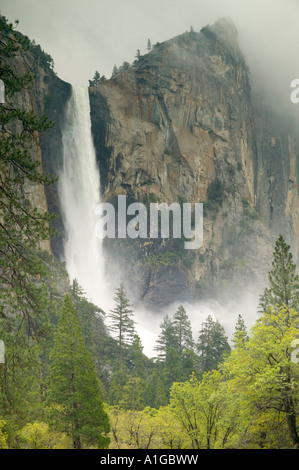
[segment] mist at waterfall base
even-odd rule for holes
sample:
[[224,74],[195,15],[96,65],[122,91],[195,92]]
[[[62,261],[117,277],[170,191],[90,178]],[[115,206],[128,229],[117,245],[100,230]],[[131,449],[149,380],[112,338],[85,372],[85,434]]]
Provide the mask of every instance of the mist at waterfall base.
[[[105,270],[105,259],[102,241],[98,236],[95,229],[98,218],[96,214],[96,208],[100,201],[100,176],[91,131],[90,110],[88,89],[84,87],[73,86],[71,96],[67,105],[63,133],[63,164],[59,177],[59,195],[65,232],[65,239],[64,248],[66,267],[71,282],[76,279],[85,292],[88,299],[107,313],[114,307],[114,296],[115,290],[123,280],[126,286],[126,274],[117,268],[113,271],[113,279],[107,277]],[[238,315],[242,315],[248,328],[252,326],[257,317],[257,305],[258,297],[256,292],[247,291],[238,295],[230,295],[222,302],[214,300],[198,302],[193,304],[183,303],[192,325],[194,340],[196,341],[203,322],[211,315],[214,320],[218,320],[224,326],[227,336],[231,340]],[[141,339],[144,348],[143,352],[149,357],[155,356],[154,347],[160,331],[160,325],[166,315],[172,318],[180,303],[175,303],[157,312],[150,312],[138,304],[134,305],[134,292],[128,292],[128,296],[132,300],[137,332]],[[109,318],[105,317],[105,324],[109,327]]]
[[223,302],[223,303],[213,299],[191,303],[181,302],[183,303],[176,302],[163,309],[160,313],[150,311],[137,307],[135,311],[135,315],[137,323],[136,328],[141,339],[144,348],[143,352],[149,357],[153,357],[157,355],[154,349],[157,338],[161,332],[160,325],[165,315],[169,315],[171,319],[180,305],[183,305],[189,318],[191,324],[193,335],[193,340],[197,343],[199,332],[202,327],[202,323],[206,321],[209,314],[215,322],[217,319],[224,328],[230,344],[232,345],[232,340],[239,313],[243,317],[248,333],[259,316],[258,309],[258,302],[259,296],[256,290],[239,292],[238,298],[232,295],[231,299]]

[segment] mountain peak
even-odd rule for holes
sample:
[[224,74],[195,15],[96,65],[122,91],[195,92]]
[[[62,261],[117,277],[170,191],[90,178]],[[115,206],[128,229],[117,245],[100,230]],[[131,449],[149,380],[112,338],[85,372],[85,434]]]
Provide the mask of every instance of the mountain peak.
[[216,35],[220,40],[228,45],[232,46],[234,49],[238,49],[238,41],[237,39],[238,35],[238,31],[233,21],[229,18],[221,18],[215,22],[212,26],[208,26],[202,29],[204,30],[208,29]]

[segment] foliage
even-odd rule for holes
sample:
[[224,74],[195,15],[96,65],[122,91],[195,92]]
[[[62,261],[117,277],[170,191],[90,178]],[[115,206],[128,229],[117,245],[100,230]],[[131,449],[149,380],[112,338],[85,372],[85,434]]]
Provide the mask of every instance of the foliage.
[[222,377],[220,371],[213,371],[205,374],[200,382],[193,375],[189,382],[173,384],[170,394],[171,395],[170,404],[171,409],[186,431],[192,443],[192,448],[205,448],[209,449],[214,448],[223,448],[228,446],[234,442],[238,424],[236,410],[240,412],[239,403],[237,396],[232,397],[231,393]]
[[54,405],[60,405],[58,409],[52,408],[51,425],[72,438],[74,448],[81,448],[83,444],[86,446],[95,445],[100,448],[106,447],[109,441],[106,435],[109,430],[109,424],[107,416],[103,409],[99,383],[94,368],[94,364],[90,355],[85,346],[80,327],[70,296],[66,295],[57,331],[54,336],[54,345],[51,355],[51,363],[48,381],[48,403]]
[[296,273],[296,266],[293,262],[292,254],[290,251],[290,246],[287,244],[282,235],[280,235],[276,242],[273,256],[272,269],[268,274],[270,287],[265,289],[264,293],[261,297],[260,302],[260,306],[264,311],[275,305],[279,306],[286,305],[284,306],[299,310],[299,277]]
[[233,343],[235,348],[240,348],[245,347],[246,343],[249,339],[246,326],[243,317],[240,315],[238,315],[237,324],[236,322],[235,329],[233,339]]
[[0,449],[8,449],[7,439],[7,435],[3,429],[4,428],[5,428],[6,423],[5,421],[0,419]]
[[110,311],[109,317],[111,321],[110,328],[112,332],[116,333],[116,339],[118,343],[119,351],[119,360],[122,365],[122,361],[123,363],[124,350],[128,345],[132,343],[134,336],[135,330],[133,316],[133,311],[130,304],[125,290],[124,283],[121,283],[120,287],[116,291],[115,295],[114,300],[116,304],[115,308]]
[[29,47],[29,40],[15,31],[13,25],[7,22],[4,17],[0,17],[0,76],[5,84],[5,103],[0,106],[0,127],[1,131],[0,150],[0,270],[0,313],[16,332],[18,326],[14,324],[14,319],[19,322],[18,315],[27,323],[28,333],[32,334],[39,326],[38,316],[44,309],[46,305],[46,287],[37,281],[45,272],[45,266],[37,253],[43,240],[50,239],[49,222],[51,218],[48,213],[40,211],[31,204],[28,198],[29,187],[33,188],[43,184],[48,184],[53,181],[41,172],[39,163],[34,156],[39,144],[39,133],[51,127],[52,123],[44,116],[38,118],[32,111],[28,111],[18,106],[21,92],[23,97],[29,88],[31,76],[27,73],[21,76],[13,65],[13,59],[18,55],[25,54]]
[[199,337],[197,347],[200,360],[201,364],[201,370],[207,372],[217,368],[217,367],[224,359],[227,354],[229,354],[231,348],[226,337],[224,327],[220,324],[218,320],[214,321],[210,315],[209,315],[206,320],[202,325],[202,327],[199,333]]
[[234,350],[225,363],[224,368],[229,374],[234,389],[245,396],[250,403],[253,414],[261,423],[261,418],[271,413],[274,418],[285,415],[289,436],[294,446],[298,446],[299,441],[297,432],[296,419],[297,414],[298,380],[299,375],[298,366],[291,361],[291,343],[298,334],[298,316],[295,310],[281,306],[279,309],[272,307],[259,318],[252,329],[251,336],[244,347]]
[[19,438],[22,444],[22,448],[29,449],[66,449],[72,447],[72,441],[65,435],[67,434],[51,431],[48,424],[43,422],[35,421],[31,423],[26,424],[19,433]]
[[216,178],[209,184],[207,191],[208,200],[212,203],[216,204],[221,206],[225,195],[225,188],[224,184],[220,179]]

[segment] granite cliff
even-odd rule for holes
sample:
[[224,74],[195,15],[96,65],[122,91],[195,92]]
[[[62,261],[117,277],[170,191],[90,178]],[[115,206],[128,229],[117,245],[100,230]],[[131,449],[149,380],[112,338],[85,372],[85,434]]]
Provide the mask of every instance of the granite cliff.
[[[283,234],[291,245],[295,260],[298,261],[299,213],[298,184],[299,180],[298,141],[292,117],[282,117],[257,95],[251,86],[250,73],[238,44],[237,30],[230,20],[223,19],[196,32],[185,33],[155,46],[148,54],[141,56],[131,65],[125,64],[107,80],[89,88],[91,110],[92,132],[101,174],[102,199],[116,204],[117,195],[126,194],[129,202],[142,202],[148,207],[151,202],[204,202],[204,244],[199,250],[184,250],[181,239],[168,239],[105,240],[108,273],[113,277],[115,272],[123,272],[137,301],[152,309],[158,309],[174,301],[191,301],[211,296],[215,297],[250,287],[263,290],[271,262],[274,240],[279,233]],[[70,85],[59,79],[51,69],[40,64],[35,55],[20,59],[23,67],[32,69],[34,76],[32,94],[25,99],[40,114],[45,112],[56,125],[42,136],[39,154],[45,172],[56,175],[61,165],[62,145],[61,135],[65,105],[70,94]],[[51,185],[41,194],[34,194],[35,204],[45,204],[51,212],[61,213],[56,185]],[[63,225],[60,215],[55,223],[59,233],[51,243],[51,249],[58,258],[63,260]]]
[[272,254],[273,240],[281,232],[291,244],[296,259],[298,251],[298,147],[291,118],[281,127],[281,119],[258,98],[250,86],[250,73],[238,44],[236,27],[228,20],[224,19],[198,32],[186,33],[155,46],[149,54],[141,57],[130,67],[123,67],[108,80],[90,88],[92,128],[100,168],[104,200],[114,202],[117,195],[126,194],[131,201],[156,202],[204,202],[204,243],[200,250],[187,252],[174,240],[146,240],[121,243],[117,240],[107,240],[106,245],[110,266],[120,265],[138,296],[147,306],[158,308],[174,300],[185,301],[211,295],[223,295],[229,288],[236,291],[252,286],[263,289]]

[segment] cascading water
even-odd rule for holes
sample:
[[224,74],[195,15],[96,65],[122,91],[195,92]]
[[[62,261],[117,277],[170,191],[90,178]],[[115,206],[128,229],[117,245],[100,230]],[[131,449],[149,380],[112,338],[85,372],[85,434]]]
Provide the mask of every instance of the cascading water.
[[90,110],[88,89],[84,87],[73,86],[71,96],[67,106],[63,134],[63,166],[59,176],[59,194],[66,239],[64,247],[66,266],[71,282],[76,279],[86,292],[88,297],[97,305],[104,309],[108,306],[109,301],[105,276],[104,261],[102,245],[102,240],[98,238],[95,231],[96,223],[95,209],[100,200],[100,180],[91,131]]

